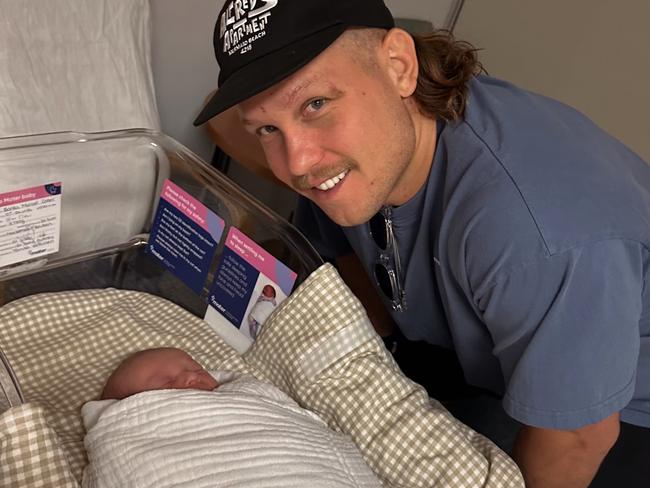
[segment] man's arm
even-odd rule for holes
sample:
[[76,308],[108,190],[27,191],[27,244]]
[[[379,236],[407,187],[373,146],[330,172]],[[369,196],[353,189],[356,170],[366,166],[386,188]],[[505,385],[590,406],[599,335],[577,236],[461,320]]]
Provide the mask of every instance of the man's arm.
[[513,452],[513,457],[522,471],[527,488],[586,488],[594,477],[602,461],[617,440],[620,428],[619,414],[616,413],[599,422],[571,431],[547,429],[525,426],[519,432]]

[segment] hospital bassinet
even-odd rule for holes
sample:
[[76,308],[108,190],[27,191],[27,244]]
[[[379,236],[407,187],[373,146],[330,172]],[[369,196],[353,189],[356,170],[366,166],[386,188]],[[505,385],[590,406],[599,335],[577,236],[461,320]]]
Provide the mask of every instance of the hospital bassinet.
[[[306,407],[318,413],[332,428],[352,435],[369,465],[387,486],[524,486],[513,462],[486,439],[454,420],[439,404],[401,374],[370,325],[365,312],[330,265],[325,265],[299,232],[172,139],[151,131],[130,130],[92,134],[62,133],[0,139],[0,404],[0,486],[78,486],[85,461],[79,408],[86,401],[97,397],[109,372],[127,355],[145,347],[174,346],[184,348],[208,368],[237,370],[271,381]],[[297,290],[275,309],[255,342],[245,336],[246,311],[264,284],[276,285],[279,300]]]

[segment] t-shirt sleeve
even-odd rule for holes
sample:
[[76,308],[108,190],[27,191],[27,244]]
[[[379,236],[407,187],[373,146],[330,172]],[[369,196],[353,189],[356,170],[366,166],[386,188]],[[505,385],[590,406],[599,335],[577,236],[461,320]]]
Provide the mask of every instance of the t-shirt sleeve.
[[294,216],[294,224],[307,238],[324,260],[332,262],[338,257],[353,253],[353,250],[348,241],[341,227],[334,223],[320,208],[304,197],[300,196],[298,201]]
[[639,323],[642,310],[643,267],[641,246],[637,243],[618,240],[605,240],[533,261],[510,271],[499,279],[477,302],[494,342],[494,352],[500,362],[504,376],[506,388],[503,404],[507,413],[524,424],[547,428],[570,429],[597,422],[626,406],[633,395],[640,344]]

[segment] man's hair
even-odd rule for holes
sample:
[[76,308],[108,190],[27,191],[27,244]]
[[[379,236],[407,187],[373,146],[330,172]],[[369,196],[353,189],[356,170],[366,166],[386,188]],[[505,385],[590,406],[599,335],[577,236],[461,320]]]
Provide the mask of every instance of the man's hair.
[[437,30],[425,35],[413,35],[419,66],[419,70],[416,89],[413,95],[421,111],[426,115],[433,118],[438,117],[446,121],[453,121],[462,118],[467,104],[468,90],[468,84],[471,78],[481,73],[484,69],[477,56],[477,49],[468,42],[457,40],[453,37],[452,33],[446,30]]

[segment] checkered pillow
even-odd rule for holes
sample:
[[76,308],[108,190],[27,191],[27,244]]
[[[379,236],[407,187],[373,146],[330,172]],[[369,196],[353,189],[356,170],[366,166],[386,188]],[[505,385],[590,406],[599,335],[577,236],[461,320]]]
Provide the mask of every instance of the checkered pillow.
[[243,357],[247,362],[307,408],[320,414],[332,428],[351,435],[374,472],[389,486],[411,488],[437,486],[452,488],[499,487],[523,487],[524,483],[514,462],[488,440],[453,418],[439,403],[430,400],[423,388],[407,379],[400,371],[374,331],[362,306],[345,285],[331,265],[324,265],[307,279],[269,318],[255,344]]

